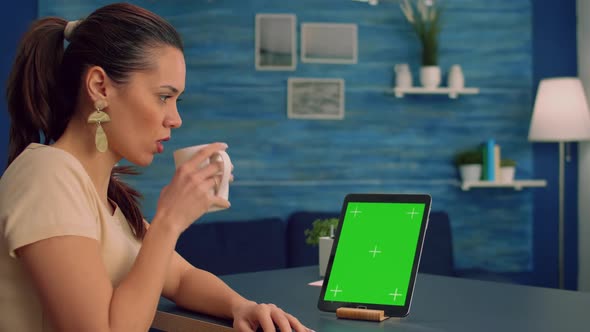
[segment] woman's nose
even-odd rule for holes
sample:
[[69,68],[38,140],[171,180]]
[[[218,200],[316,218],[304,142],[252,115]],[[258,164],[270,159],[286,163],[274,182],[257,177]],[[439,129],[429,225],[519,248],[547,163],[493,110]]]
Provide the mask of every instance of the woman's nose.
[[182,120],[177,110],[178,109],[175,109],[172,115],[166,118],[164,122],[165,127],[170,128],[178,128],[181,126],[182,122]]

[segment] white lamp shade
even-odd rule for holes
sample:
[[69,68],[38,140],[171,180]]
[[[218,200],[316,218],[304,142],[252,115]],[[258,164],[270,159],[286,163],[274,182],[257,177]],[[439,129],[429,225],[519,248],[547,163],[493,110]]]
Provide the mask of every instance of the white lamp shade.
[[560,142],[580,141],[590,140],[590,113],[587,101],[581,81],[577,78],[553,78],[542,80],[539,85],[534,106],[532,118],[529,133],[529,141]]

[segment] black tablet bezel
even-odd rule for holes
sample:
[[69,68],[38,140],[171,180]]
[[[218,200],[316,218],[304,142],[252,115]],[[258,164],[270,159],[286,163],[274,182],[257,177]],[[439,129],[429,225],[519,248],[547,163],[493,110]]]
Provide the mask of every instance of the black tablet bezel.
[[[404,317],[409,314],[419,263],[430,211],[431,201],[431,196],[427,194],[369,194],[355,193],[346,195],[342,207],[337,228],[335,232],[335,237],[320,294],[318,301],[318,309],[323,311],[334,312],[341,307],[346,307],[383,310],[387,316],[394,317]],[[405,306],[345,302],[325,301],[324,298],[330,275],[334,259],[347,206],[349,202],[373,202],[396,203],[421,203],[425,204],[416,251],[406,298]]]

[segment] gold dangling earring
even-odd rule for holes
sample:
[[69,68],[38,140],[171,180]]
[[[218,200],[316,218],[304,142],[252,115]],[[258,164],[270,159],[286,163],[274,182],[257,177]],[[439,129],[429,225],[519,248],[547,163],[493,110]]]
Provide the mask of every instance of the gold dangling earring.
[[108,148],[108,141],[105,133],[103,127],[102,129],[101,123],[110,122],[111,119],[107,113],[101,110],[105,109],[108,105],[107,101],[103,99],[100,99],[94,102],[95,111],[89,117],[87,121],[88,124],[97,123],[97,129],[95,137],[95,143],[96,147],[99,152],[105,152]]

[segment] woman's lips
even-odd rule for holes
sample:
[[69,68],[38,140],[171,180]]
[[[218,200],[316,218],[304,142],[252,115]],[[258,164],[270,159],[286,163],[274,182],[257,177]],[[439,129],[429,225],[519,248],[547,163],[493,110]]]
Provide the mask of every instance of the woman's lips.
[[162,153],[164,150],[163,142],[167,141],[171,138],[169,137],[167,137],[160,140],[156,141],[157,145],[157,151],[158,153]]

